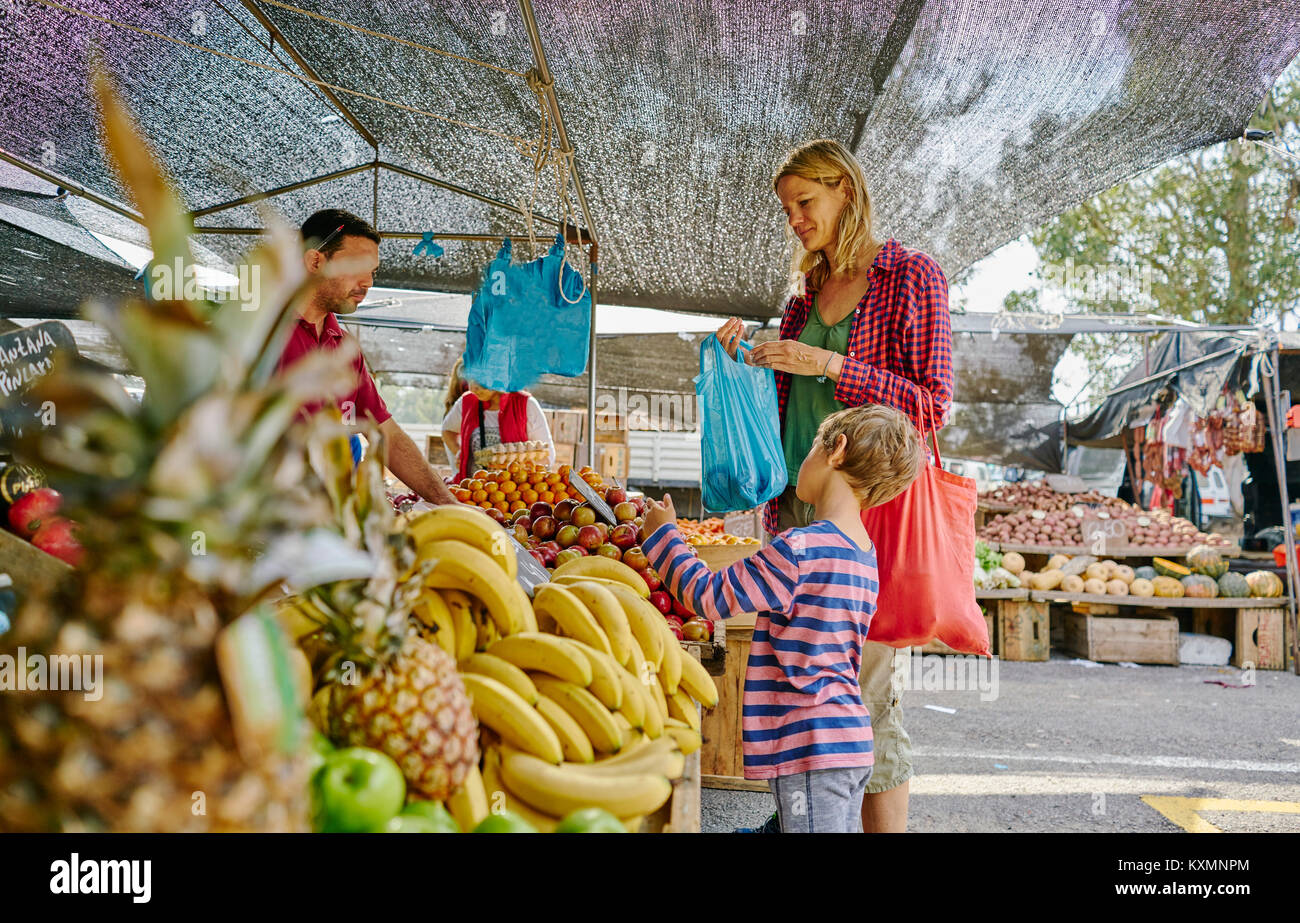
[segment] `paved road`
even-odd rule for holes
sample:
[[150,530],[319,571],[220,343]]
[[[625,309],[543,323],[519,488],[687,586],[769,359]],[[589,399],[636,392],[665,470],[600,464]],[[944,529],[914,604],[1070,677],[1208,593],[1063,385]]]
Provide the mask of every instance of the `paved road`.
[[[1060,655],[1045,663],[1000,662],[996,673],[967,679],[986,691],[933,691],[939,678],[933,655],[912,665],[913,685],[902,699],[916,757],[909,828],[918,832],[1162,832],[1216,828],[1229,832],[1300,832],[1300,676],[1261,670],[1248,688],[1226,688],[1206,680],[1236,684],[1251,678],[1235,668],[1082,666]],[[704,830],[718,832],[761,822],[773,809],[769,794],[705,790],[703,806]],[[954,714],[930,709],[927,705],[956,710]]]

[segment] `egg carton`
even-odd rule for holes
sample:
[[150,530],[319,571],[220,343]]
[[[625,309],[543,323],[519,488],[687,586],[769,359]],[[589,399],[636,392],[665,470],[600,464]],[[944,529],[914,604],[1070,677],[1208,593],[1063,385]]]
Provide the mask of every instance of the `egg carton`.
[[480,468],[500,468],[512,463],[525,462],[545,462],[549,454],[548,444],[540,440],[506,443],[491,446],[478,450],[474,454],[475,465]]

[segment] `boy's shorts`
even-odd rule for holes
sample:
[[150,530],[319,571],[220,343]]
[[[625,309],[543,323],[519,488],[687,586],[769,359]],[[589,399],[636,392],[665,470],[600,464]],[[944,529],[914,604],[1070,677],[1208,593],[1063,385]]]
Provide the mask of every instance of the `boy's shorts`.
[[[883,644],[868,641],[863,647],[860,681],[863,702],[870,714],[873,732],[874,768],[865,792],[871,794],[885,792],[907,782],[913,775],[910,739],[902,725],[901,684],[895,681],[902,674],[896,672],[895,659],[901,654],[898,650]],[[778,530],[784,531],[790,528],[807,526],[813,519],[814,507],[797,499],[794,487],[788,487],[778,500]]]
[[861,833],[861,807],[863,791],[872,772],[872,767],[846,767],[814,770],[769,779],[769,785],[776,800],[781,833]]

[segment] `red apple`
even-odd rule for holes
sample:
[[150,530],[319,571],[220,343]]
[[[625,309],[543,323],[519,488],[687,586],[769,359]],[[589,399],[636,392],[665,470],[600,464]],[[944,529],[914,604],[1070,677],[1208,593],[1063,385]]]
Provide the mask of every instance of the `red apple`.
[[634,497],[631,501],[636,509],[638,516],[643,516],[645,512],[646,506],[645,501],[643,497]]
[[507,524],[507,519],[506,514],[494,507],[485,510],[486,514],[495,521],[503,526]]
[[512,520],[512,523],[517,526],[521,526],[531,534],[532,518],[528,515],[526,511],[520,510]]
[[611,530],[607,523],[598,520],[594,525],[601,533],[601,539],[602,543],[608,542]]
[[648,558],[646,557],[642,548],[638,545],[634,545],[624,550],[623,563],[631,567],[635,570],[639,571],[649,566]]
[[553,509],[550,503],[543,501],[536,501],[528,508],[528,514],[531,519],[535,520],[540,518],[553,516]]
[[593,525],[585,525],[578,529],[578,536],[577,543],[588,550],[594,550],[602,544],[602,540],[600,530]]
[[672,611],[674,615],[680,616],[684,619],[688,619],[694,617],[694,613],[675,598],[672,601]]
[[547,566],[547,562],[545,554],[537,550],[530,550],[529,554],[540,566],[545,567]]
[[541,556],[545,567],[551,568],[555,567],[556,559],[559,552],[559,548],[553,547],[549,543],[544,545],[539,546],[536,550]]
[[571,522],[580,527],[588,526],[594,524],[597,518],[595,510],[590,506],[585,504],[574,509],[571,516]]
[[666,622],[667,622],[671,625],[675,625],[680,628],[684,624],[683,619],[674,614],[669,613],[664,616]]
[[604,497],[605,502],[612,507],[627,501],[628,497],[625,489],[618,487],[614,487],[607,490]]
[[650,593],[649,598],[649,602],[657,608],[662,614],[670,614],[672,606],[669,594],[661,590],[657,590]]
[[549,549],[554,554],[558,554],[562,549],[558,542],[551,540],[539,544],[539,549]]
[[29,539],[38,531],[45,522],[54,519],[62,503],[62,497],[56,490],[46,487],[41,487],[24,494],[15,501],[9,510],[8,516],[10,525],[22,537]]
[[614,506],[613,511],[615,517],[620,523],[633,521],[637,515],[635,506],[629,502],[624,501]]
[[532,521],[532,534],[543,541],[551,540],[556,534],[558,527],[557,520],[550,516],[542,516]]
[[569,522],[575,509],[580,505],[578,501],[571,499],[566,499],[558,502],[554,508],[554,515],[556,519],[562,522]]
[[668,623],[669,630],[674,634],[678,641],[684,640],[684,636],[682,627],[674,621]]
[[638,540],[637,530],[628,524],[624,523],[616,526],[611,531],[609,537],[609,541],[621,549],[629,549],[637,544]]
[[567,550],[577,542],[579,537],[579,528],[571,524],[565,524],[560,528],[556,534],[555,539],[561,547]]
[[72,521],[55,516],[44,523],[32,537],[31,542],[38,548],[74,566],[78,566],[84,558],[84,550],[75,535],[76,526]]
[[611,558],[613,560],[621,560],[621,550],[615,545],[609,543],[605,543],[598,546],[595,551],[595,554]]
[[646,581],[647,587],[653,592],[661,589],[662,581],[656,571],[651,567],[648,566],[637,571],[640,576]]
[[570,547],[560,552],[555,559],[555,565],[557,568],[571,561],[584,556],[585,551],[578,547]]
[[682,630],[683,638],[688,641],[701,642],[709,640],[710,636],[710,627],[707,620],[696,617],[689,620],[683,625]]

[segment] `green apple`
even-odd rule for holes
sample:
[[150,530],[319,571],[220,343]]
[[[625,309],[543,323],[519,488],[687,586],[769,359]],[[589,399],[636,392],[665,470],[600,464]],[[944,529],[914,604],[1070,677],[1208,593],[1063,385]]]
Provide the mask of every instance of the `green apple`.
[[538,832],[532,825],[517,815],[507,810],[491,814],[475,828],[474,833],[534,833]]
[[384,753],[366,748],[354,747],[336,751],[330,755],[315,777],[316,812],[318,819],[318,828],[324,832],[377,832],[383,830],[387,822],[402,809],[405,798],[405,780],[398,765]]
[[437,829],[432,832],[453,833],[461,832],[457,823],[446,807],[441,802],[417,800],[409,802],[398,816],[408,816],[419,817],[433,824]]
[[593,807],[573,811],[560,821],[555,830],[556,833],[626,833],[627,831],[623,823],[610,813],[602,809]]

